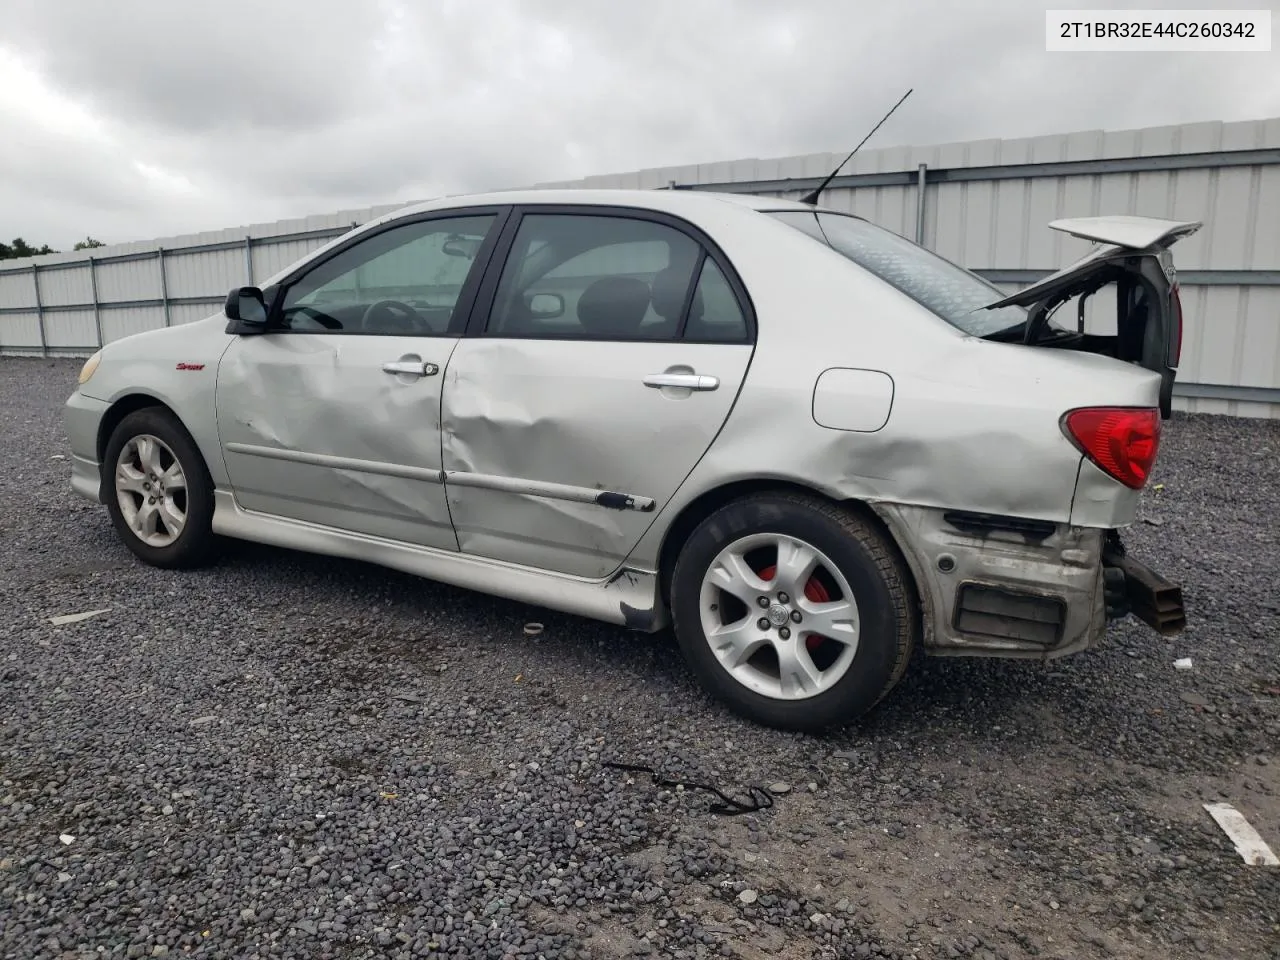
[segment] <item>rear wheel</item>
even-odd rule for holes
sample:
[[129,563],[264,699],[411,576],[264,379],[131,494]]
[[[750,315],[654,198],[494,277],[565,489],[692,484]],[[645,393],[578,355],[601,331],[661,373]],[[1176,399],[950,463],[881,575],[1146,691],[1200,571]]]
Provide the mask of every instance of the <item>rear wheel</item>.
[[168,568],[198,567],[210,558],[216,541],[211,528],[213,509],[213,483],[197,447],[177,418],[166,410],[150,406],[127,415],[115,428],[106,446],[102,470],[107,474],[107,507],[119,535],[132,552],[149,565]]
[[893,545],[858,513],[817,498],[781,493],[756,495],[724,506],[695,529],[682,549],[672,576],[671,605],[676,635],[686,659],[705,687],[737,712],[757,722],[784,729],[817,730],[850,720],[866,712],[888,693],[904,673],[920,624],[909,577]]

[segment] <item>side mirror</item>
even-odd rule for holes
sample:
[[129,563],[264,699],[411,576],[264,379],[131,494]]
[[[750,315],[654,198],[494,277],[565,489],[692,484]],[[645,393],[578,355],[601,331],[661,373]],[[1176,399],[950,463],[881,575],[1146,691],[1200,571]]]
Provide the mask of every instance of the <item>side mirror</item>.
[[224,305],[224,312],[229,321],[227,333],[255,333],[265,330],[267,319],[267,310],[263,293],[258,287],[241,287],[230,290]]
[[532,317],[538,319],[552,319],[562,316],[565,312],[565,300],[560,294],[543,292],[530,295],[527,300],[529,312]]

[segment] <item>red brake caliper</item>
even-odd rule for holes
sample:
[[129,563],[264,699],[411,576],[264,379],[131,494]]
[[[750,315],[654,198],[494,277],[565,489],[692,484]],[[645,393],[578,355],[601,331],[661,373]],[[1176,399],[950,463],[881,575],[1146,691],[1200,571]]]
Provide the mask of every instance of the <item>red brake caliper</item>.
[[[830,600],[829,594],[824,585],[815,577],[811,577],[805,585],[804,591],[806,599],[813,603],[824,603]],[[815,634],[810,634],[806,640],[806,647],[811,652],[815,650],[821,645],[825,638]],[[759,571],[759,575],[762,579],[771,581],[774,577],[776,572],[776,565],[771,565]]]

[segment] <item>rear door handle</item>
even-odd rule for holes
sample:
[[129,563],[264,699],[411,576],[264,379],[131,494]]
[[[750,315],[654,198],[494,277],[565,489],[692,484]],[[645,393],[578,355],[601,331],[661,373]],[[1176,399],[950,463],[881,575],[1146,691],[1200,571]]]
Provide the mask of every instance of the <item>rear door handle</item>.
[[693,374],[671,373],[663,373],[645,376],[643,380],[644,385],[654,388],[682,388],[699,391],[709,391],[717,389],[719,385],[719,379],[713,376]]
[[383,362],[382,366],[383,371],[390,374],[420,376],[431,376],[438,373],[438,366],[432,363],[421,361],[399,360]]

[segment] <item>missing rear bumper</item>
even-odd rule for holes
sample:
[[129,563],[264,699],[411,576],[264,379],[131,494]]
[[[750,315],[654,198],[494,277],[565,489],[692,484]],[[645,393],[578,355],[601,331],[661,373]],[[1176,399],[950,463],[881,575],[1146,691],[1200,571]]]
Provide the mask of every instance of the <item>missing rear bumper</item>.
[[1103,554],[1104,573],[1108,586],[1108,615],[1113,618],[1130,613],[1164,636],[1172,636],[1181,632],[1187,625],[1181,588],[1161,576],[1153,570],[1125,553],[1118,539],[1114,537]]
[[1061,644],[1067,613],[1065,602],[1059,597],[1012,589],[998,585],[968,582],[961,584],[957,594],[953,627],[960,632],[1030,645],[1041,649],[1050,649]]
[[1106,626],[1101,555],[1103,544],[1103,530],[913,506],[881,502],[873,505],[900,545],[919,591],[924,618],[924,647],[928,654],[943,656],[985,656],[1052,659],[1087,649],[1102,639]]

